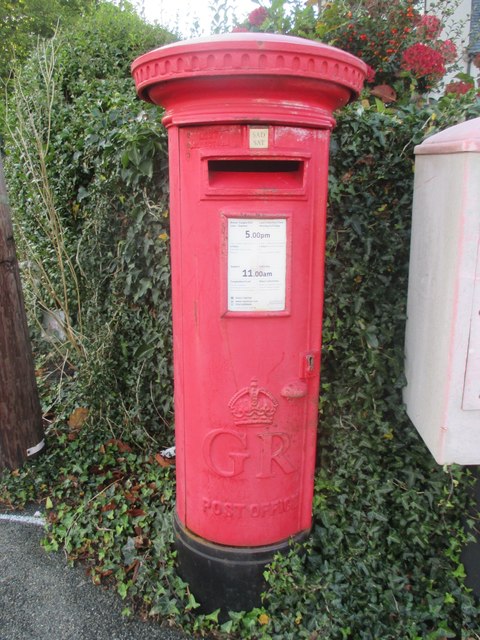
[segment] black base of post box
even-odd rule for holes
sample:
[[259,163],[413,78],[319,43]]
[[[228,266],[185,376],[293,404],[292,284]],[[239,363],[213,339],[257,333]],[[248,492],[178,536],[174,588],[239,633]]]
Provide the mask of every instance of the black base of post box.
[[261,605],[261,593],[267,588],[263,575],[266,566],[277,553],[287,553],[292,543],[303,543],[308,537],[310,531],[304,531],[289,539],[275,544],[258,547],[232,547],[215,544],[196,536],[185,528],[175,515],[174,524],[179,574],[190,586],[192,592],[201,606],[200,611],[207,614],[219,608],[224,615],[229,611],[247,611]]

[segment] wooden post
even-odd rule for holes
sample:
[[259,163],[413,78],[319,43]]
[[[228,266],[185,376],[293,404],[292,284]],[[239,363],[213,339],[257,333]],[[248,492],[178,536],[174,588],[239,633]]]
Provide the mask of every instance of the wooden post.
[[0,470],[17,468],[23,464],[26,459],[33,456],[44,448],[44,438],[41,411],[35,377],[34,365],[14,243],[13,232],[4,176],[2,160],[0,155]]

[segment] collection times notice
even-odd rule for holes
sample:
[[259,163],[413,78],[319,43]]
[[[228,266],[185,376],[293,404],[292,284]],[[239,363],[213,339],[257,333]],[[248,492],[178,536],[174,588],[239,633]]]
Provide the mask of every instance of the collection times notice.
[[286,303],[287,234],[287,220],[279,218],[270,219],[244,218],[228,218],[228,311],[243,312],[267,312],[284,311]]

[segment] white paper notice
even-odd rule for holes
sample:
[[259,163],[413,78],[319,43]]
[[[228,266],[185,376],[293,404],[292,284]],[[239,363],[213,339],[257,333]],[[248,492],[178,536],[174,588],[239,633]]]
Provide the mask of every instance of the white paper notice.
[[287,229],[286,219],[228,218],[228,310],[239,312],[284,311],[286,303]]

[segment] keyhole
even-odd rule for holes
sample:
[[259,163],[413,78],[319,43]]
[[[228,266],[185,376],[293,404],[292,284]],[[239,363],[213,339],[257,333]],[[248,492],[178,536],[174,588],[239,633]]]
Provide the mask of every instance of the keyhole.
[[307,366],[307,371],[311,372],[312,371],[314,370],[314,356],[310,354],[306,356]]

